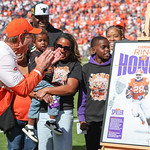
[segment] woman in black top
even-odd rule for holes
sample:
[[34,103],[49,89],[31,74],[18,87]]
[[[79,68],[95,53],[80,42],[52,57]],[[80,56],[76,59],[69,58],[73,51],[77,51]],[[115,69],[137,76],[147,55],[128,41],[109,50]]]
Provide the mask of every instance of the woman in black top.
[[63,133],[63,135],[59,136],[60,135],[53,134],[53,138],[49,130],[44,126],[45,120],[47,117],[47,113],[40,113],[40,115],[38,125],[38,127],[39,149],[58,150],[71,150],[72,148],[72,136],[73,114],[73,110],[74,106],[73,104],[74,98],[73,98],[78,89],[82,76],[81,69],[81,61],[79,52],[77,44],[73,36],[67,33],[62,33],[56,40],[54,44],[54,49],[61,48],[61,57],[59,61],[54,65],[54,72],[52,82],[54,85],[56,81],[58,86],[52,87],[47,87],[40,90],[36,93],[37,98],[40,99],[45,99],[47,94],[56,95],[60,96],[60,109],[59,114],[56,119],[60,128],[62,129]]

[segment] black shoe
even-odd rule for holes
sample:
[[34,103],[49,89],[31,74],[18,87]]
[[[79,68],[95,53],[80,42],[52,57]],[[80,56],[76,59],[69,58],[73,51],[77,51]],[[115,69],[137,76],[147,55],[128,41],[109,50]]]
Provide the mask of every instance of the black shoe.
[[22,131],[31,139],[35,142],[38,142],[38,139],[35,134],[34,129],[29,129],[27,125],[23,128],[22,127]]
[[56,122],[50,123],[49,119],[47,122],[46,120],[45,126],[51,130],[55,133],[59,135],[62,135],[63,134],[61,129],[59,128],[58,127],[58,126]]

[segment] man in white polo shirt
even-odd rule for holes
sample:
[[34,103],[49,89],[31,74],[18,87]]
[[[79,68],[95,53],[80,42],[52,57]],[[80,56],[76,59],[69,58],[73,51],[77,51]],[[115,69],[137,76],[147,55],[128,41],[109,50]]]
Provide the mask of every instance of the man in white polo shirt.
[[[18,67],[16,54],[22,53],[26,53],[28,49],[29,44],[32,42],[32,34],[37,34],[41,33],[42,30],[38,28],[33,28],[26,19],[22,18],[18,19],[15,19],[9,23],[5,30],[6,36],[6,37],[5,41],[0,41],[0,48],[1,46],[0,53],[0,117],[2,116],[10,104],[12,100],[13,96],[13,93],[17,94],[21,96],[26,96],[35,88],[38,83],[42,80],[44,71],[47,67],[55,62],[59,59],[58,53],[48,50],[45,51],[40,57],[36,58],[36,63],[37,63],[36,67],[29,75],[25,76],[23,76]],[[57,58],[56,56],[55,54],[57,54]]]

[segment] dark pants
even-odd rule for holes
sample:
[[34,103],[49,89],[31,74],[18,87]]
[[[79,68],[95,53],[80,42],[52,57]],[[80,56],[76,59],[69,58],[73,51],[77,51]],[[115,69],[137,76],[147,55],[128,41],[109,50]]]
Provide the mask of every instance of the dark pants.
[[102,128],[102,122],[92,122],[88,124],[88,127],[87,134],[85,134],[86,146],[87,150],[97,150],[101,148],[100,143],[101,134]]
[[23,133],[22,129],[27,123],[27,121],[23,121],[17,120],[17,125],[12,129],[6,133],[8,144],[8,150],[35,150],[35,149],[37,145],[37,143],[36,143],[30,139],[30,138],[26,136],[24,132]]

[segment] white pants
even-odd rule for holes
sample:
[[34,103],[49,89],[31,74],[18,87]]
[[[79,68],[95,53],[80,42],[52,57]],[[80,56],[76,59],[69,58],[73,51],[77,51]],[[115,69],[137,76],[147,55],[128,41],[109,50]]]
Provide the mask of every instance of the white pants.
[[38,146],[39,150],[72,150],[72,135],[73,117],[73,110],[66,110],[64,111],[60,111],[58,117],[57,115],[56,120],[59,126],[63,132],[63,135],[57,135],[54,133],[44,125],[47,120],[49,117],[48,113],[40,113],[39,117],[38,126],[38,134],[39,144]]
[[[143,113],[144,114],[146,119],[147,119],[148,123],[149,126],[150,124],[150,120],[149,122],[150,116],[150,100],[148,99],[143,99],[139,101],[137,100],[133,100],[132,103],[132,113],[134,117],[137,117],[139,114],[142,120],[143,120],[144,117],[142,117],[142,113]],[[141,114],[141,110],[142,112]]]

